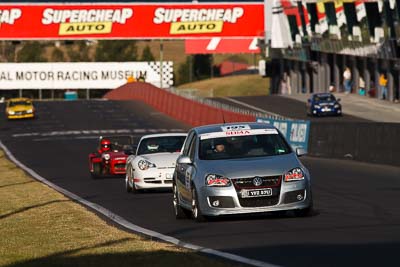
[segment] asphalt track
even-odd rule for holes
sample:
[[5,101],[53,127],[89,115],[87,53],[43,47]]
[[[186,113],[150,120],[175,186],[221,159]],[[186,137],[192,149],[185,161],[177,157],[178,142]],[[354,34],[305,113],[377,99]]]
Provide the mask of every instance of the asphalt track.
[[97,139],[100,134],[115,133],[130,133],[138,137],[145,133],[187,130],[188,126],[173,120],[139,102],[87,101],[75,101],[73,102],[41,102],[37,104],[39,118],[34,120],[8,121],[1,114],[0,123],[0,139],[20,161],[50,181],[89,201],[96,203],[135,224],[190,243],[231,253],[281,266],[391,266],[398,265],[398,251],[400,247],[400,168],[346,161],[303,157],[303,161],[312,174],[315,206],[316,210],[312,217],[300,218],[289,216],[263,216],[226,218],[204,223],[196,223],[191,220],[175,220],[172,209],[172,194],[168,192],[152,192],[135,195],[126,193],[123,178],[91,179],[88,172],[87,155],[95,148]]
[[[288,98],[283,97],[278,95],[269,95],[267,96],[245,96],[241,97],[219,98],[210,98],[213,100],[221,103],[240,108],[251,109],[250,106],[260,109],[268,111],[286,117],[294,119],[303,120],[309,120],[313,122],[358,122],[362,121],[366,122],[367,120],[363,118],[353,116],[346,113],[346,107],[343,107],[343,116],[321,116],[319,117],[307,116],[305,103],[300,101]],[[244,103],[249,106],[245,106],[239,104],[240,102]]]

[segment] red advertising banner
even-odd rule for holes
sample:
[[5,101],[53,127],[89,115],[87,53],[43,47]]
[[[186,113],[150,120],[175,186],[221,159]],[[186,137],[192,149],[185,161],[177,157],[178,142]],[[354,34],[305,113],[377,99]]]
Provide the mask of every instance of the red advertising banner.
[[61,5],[53,4],[14,4],[10,5],[0,4],[0,39],[16,40],[29,39],[161,39],[177,39],[219,37],[262,37],[264,33],[264,8],[262,3],[214,4],[190,4],[65,4]]
[[235,53],[248,53],[252,54],[256,53],[260,53],[260,48],[257,46],[258,42],[258,37],[250,38],[228,38],[212,37],[214,38],[200,39],[189,39],[185,41],[185,54],[212,54]]

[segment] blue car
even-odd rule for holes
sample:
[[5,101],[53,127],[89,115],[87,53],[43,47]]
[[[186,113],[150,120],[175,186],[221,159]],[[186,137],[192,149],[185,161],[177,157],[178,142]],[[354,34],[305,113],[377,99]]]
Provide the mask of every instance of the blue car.
[[342,108],[340,103],[340,98],[336,99],[334,95],[330,93],[313,93],[307,102],[307,115],[314,116],[324,116],[328,115],[341,116],[342,114]]

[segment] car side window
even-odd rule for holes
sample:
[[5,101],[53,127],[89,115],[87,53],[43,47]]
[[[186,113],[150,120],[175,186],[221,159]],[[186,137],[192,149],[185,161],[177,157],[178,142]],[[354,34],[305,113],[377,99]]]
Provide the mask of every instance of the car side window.
[[186,140],[185,141],[182,153],[184,156],[188,156],[189,154],[189,148],[193,138],[194,134],[194,132],[190,132]]
[[194,160],[195,153],[196,143],[197,136],[195,135],[194,135],[190,143],[188,156],[189,156],[192,161]]

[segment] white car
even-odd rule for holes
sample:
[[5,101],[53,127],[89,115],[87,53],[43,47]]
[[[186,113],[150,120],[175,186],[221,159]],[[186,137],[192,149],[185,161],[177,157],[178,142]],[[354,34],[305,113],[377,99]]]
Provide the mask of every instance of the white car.
[[140,140],[137,149],[136,154],[128,157],[126,165],[126,174],[125,183],[127,192],[137,192],[144,189],[172,188],[172,180],[177,158],[180,154],[183,143],[187,135],[186,133],[166,133],[162,134],[145,135]]

